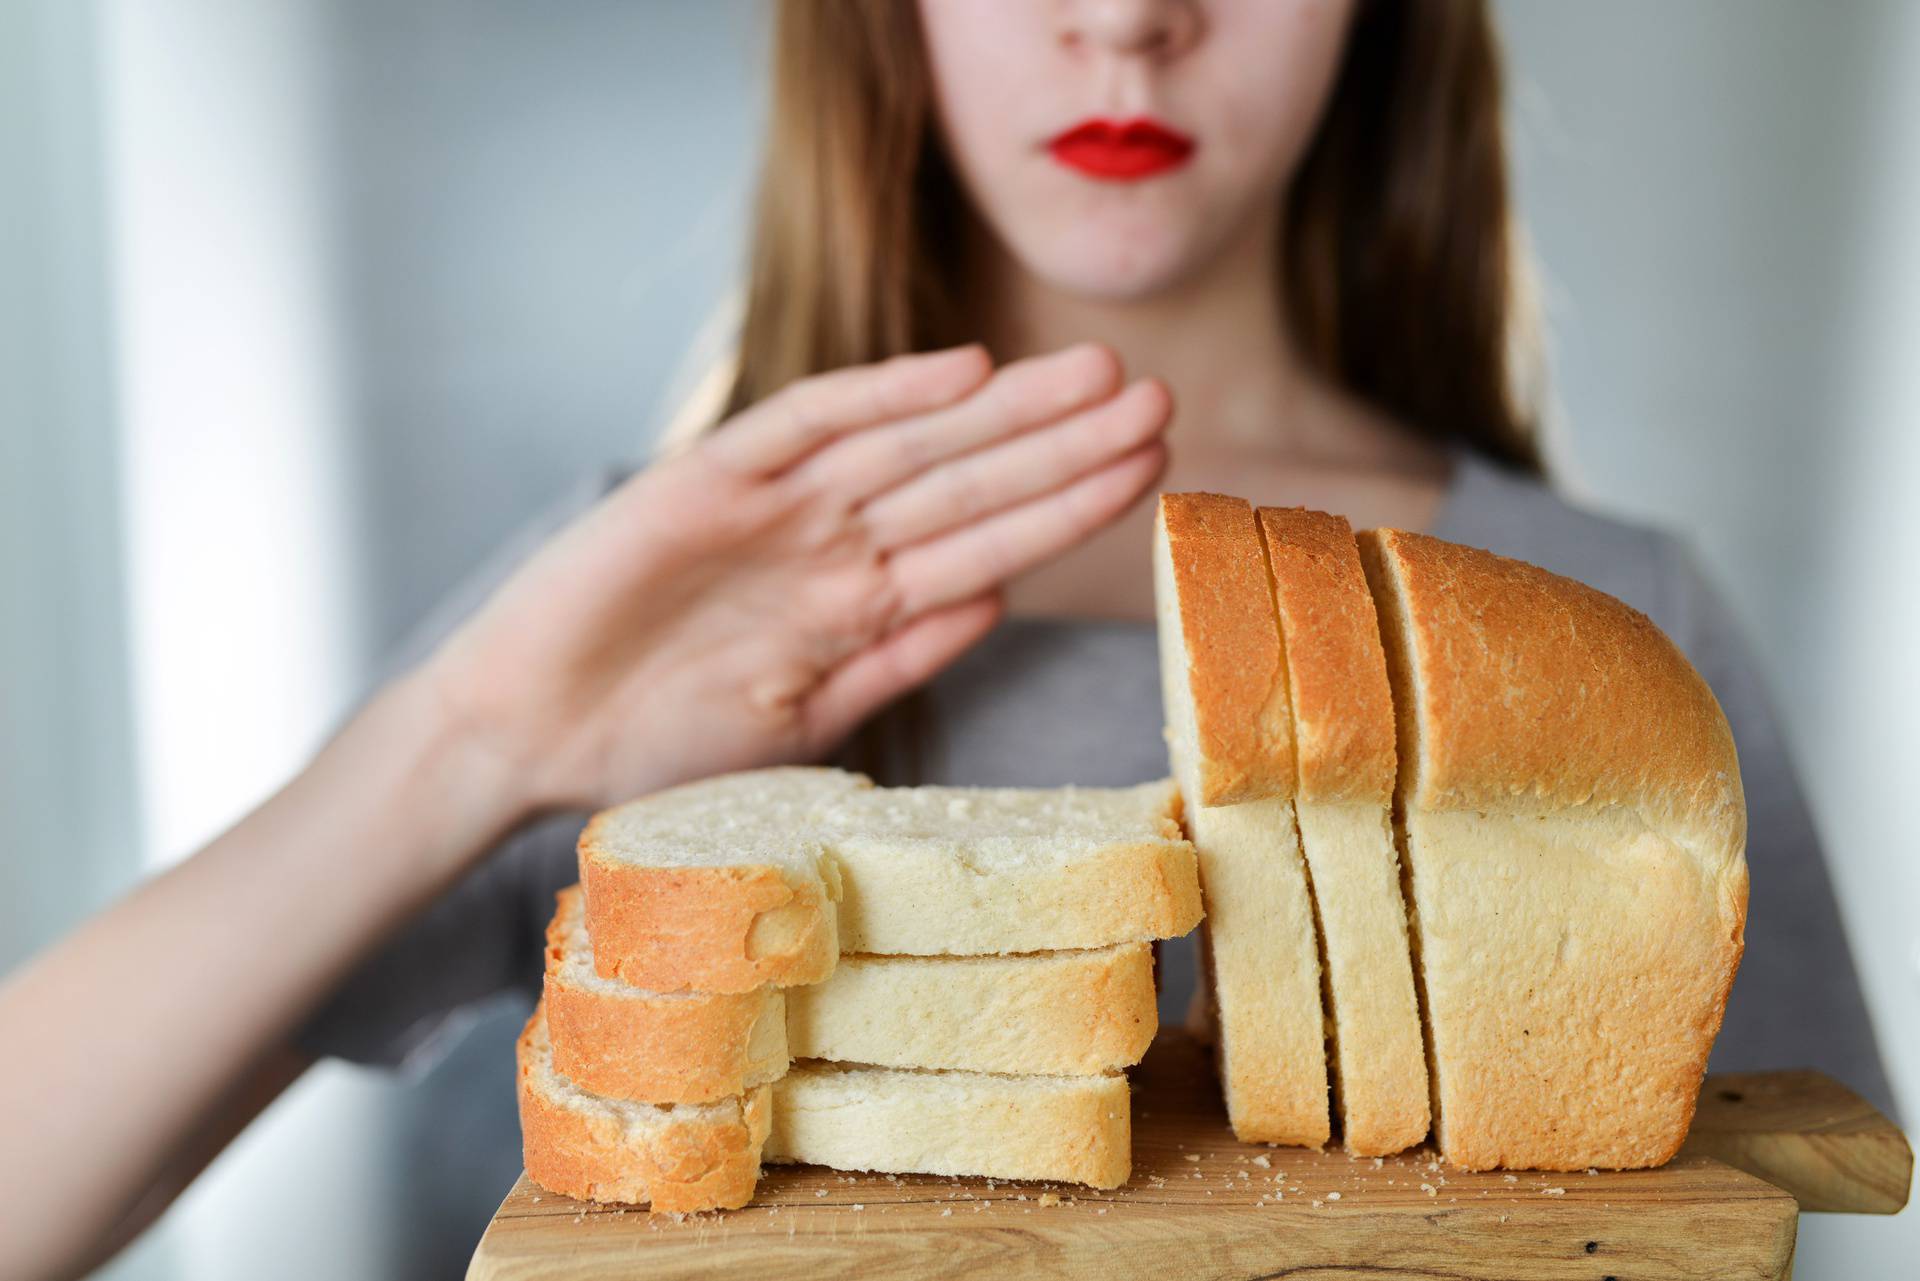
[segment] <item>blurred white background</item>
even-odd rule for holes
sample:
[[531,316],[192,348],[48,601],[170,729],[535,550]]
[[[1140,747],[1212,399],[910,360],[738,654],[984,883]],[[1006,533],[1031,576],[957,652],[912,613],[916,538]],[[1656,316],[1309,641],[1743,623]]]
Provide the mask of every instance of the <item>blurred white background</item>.
[[[10,967],[143,873],[193,849],[284,778],[353,702],[378,655],[468,567],[587,470],[643,455],[694,336],[724,294],[739,256],[759,112],[759,4],[744,0],[0,0],[0,884],[0,966]],[[1920,1112],[1920,868],[1906,798],[1920,707],[1920,599],[1898,586],[1920,515],[1920,5],[1890,0],[1813,7],[1792,0],[1634,0],[1604,5],[1506,2],[1520,190],[1547,278],[1557,388],[1556,475],[1586,502],[1691,534],[1752,631],[1798,749],[1904,1114]],[[110,1275],[124,1278],[415,1277],[446,1266],[421,1236],[390,1149],[406,1131],[410,1085],[332,1065],[283,1100]],[[1920,1251],[1920,1216],[1887,1220],[1809,1215],[1801,1225],[1800,1276],[1906,1275]]]

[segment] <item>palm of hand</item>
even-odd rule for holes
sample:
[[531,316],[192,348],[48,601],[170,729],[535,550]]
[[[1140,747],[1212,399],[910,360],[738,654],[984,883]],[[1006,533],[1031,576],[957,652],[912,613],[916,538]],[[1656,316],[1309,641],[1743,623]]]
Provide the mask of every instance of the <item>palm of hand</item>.
[[1105,353],[1078,350],[1009,367],[989,380],[979,353],[943,353],[812,379],[758,406],[686,454],[643,471],[533,557],[433,661],[461,721],[507,764],[532,806],[601,806],[674,781],[777,762],[817,759],[868,714],[947,664],[994,625],[1003,580],[1076,541],[1123,510],[1159,472],[1167,401],[1155,384],[1117,393],[1118,369]]

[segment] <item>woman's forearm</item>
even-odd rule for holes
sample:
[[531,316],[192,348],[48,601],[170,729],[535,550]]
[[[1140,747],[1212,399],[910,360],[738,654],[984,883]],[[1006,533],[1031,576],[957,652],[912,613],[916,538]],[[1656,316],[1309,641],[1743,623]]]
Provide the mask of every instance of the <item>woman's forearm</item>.
[[6,1275],[67,1272],[136,1203],[252,1063],[284,1041],[296,1024],[368,948],[449,881],[524,814],[508,764],[483,755],[450,723],[430,681],[416,675],[384,690],[286,787],[195,856],[150,881],[14,975],[0,989],[0,1019],[11,1052],[0,1056],[1,1200],[10,1206]]

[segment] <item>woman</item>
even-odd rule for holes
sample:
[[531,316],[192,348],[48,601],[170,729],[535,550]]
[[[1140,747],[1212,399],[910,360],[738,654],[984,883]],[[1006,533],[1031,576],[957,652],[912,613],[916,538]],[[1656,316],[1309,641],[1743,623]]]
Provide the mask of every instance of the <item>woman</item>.
[[[1154,482],[1310,505],[1513,553],[1592,582],[1648,611],[1701,665],[1734,722],[1753,812],[1751,944],[1717,1057],[1741,1067],[1817,1061],[1882,1101],[1886,1090],[1814,835],[1753,669],[1724,615],[1672,540],[1577,513],[1542,488],[1534,419],[1515,374],[1527,369],[1502,146],[1497,55],[1485,6],[1357,0],[789,0],[776,33],[775,110],[736,372],[716,429],[600,500],[378,694],[299,778],[225,837],[49,952],[0,992],[0,1026],[36,1025],[64,1073],[61,1107],[35,1107],[19,1055],[3,1091],[11,1171],[34,1170],[33,1184],[2,1191],[29,1230],[1,1243],[11,1273],[67,1272],[133,1232],[318,1053],[389,1062],[426,1055],[460,1008],[538,979],[540,927],[570,869],[579,811],[677,780],[768,761],[817,759],[864,722],[846,754],[891,782],[1123,783],[1164,773],[1147,579],[1145,490]],[[492,1111],[508,1143],[512,1118],[502,1097]]]

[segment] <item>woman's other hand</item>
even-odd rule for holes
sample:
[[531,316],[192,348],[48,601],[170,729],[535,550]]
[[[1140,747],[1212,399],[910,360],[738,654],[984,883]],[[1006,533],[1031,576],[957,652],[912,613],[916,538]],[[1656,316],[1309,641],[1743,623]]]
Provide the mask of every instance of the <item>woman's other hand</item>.
[[603,806],[678,781],[741,768],[818,758],[878,707],[936,673],[995,625],[1002,583],[1082,540],[1123,512],[1161,473],[1170,399],[1157,381],[1125,383],[1117,357],[1103,347],[1083,345],[995,370],[978,347],[901,358],[802,380],[726,422],[690,451],[639,473],[535,556],[421,670],[463,743],[524,809]]

